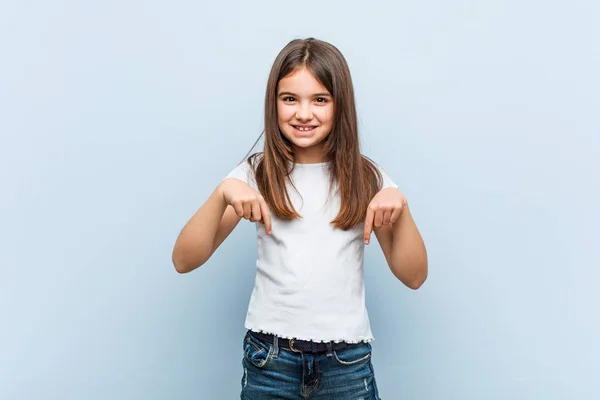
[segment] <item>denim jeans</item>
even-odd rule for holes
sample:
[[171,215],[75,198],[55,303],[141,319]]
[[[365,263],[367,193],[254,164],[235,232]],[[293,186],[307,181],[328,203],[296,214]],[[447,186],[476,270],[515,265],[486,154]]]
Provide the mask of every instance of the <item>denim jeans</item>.
[[342,350],[314,354],[295,352],[278,346],[277,338],[272,345],[259,340],[249,332],[245,336],[243,345],[244,355],[242,360],[243,370],[241,400],[301,399],[322,400],[380,400],[377,389],[371,358],[371,347],[369,343],[350,344]]

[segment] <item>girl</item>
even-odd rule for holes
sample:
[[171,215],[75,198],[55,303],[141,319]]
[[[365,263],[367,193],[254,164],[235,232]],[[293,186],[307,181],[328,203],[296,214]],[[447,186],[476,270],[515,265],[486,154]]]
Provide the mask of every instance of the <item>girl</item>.
[[403,195],[380,167],[360,153],[353,87],[347,63],[339,50],[329,43],[310,38],[290,42],[280,53],[273,64],[267,84],[265,107],[264,151],[251,156],[228,175],[181,231],[173,251],[173,261],[177,272],[187,273],[204,264],[237,225],[241,218],[256,222],[258,248],[257,275],[247,312],[241,399],[379,399],[371,359],[371,342],[373,338],[366,308],[363,275],[364,244],[368,245],[374,231],[392,273],[409,288],[418,289],[427,277],[427,260],[425,247]]

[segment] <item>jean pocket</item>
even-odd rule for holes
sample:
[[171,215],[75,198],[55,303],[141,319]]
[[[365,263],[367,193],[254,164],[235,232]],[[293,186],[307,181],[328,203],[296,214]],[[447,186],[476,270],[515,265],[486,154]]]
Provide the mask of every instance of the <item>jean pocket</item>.
[[258,368],[262,368],[268,363],[272,356],[273,351],[273,347],[269,344],[263,342],[257,339],[250,334],[252,333],[247,333],[244,339],[243,348],[244,354],[244,358],[250,363]]
[[362,343],[358,344],[350,344],[347,348],[340,350],[334,351],[333,355],[336,362],[342,365],[349,366],[358,365],[370,360],[372,353],[372,349],[370,343]]

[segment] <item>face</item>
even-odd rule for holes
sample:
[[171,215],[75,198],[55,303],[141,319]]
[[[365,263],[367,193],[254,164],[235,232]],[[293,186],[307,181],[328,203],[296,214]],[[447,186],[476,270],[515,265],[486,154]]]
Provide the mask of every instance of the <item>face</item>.
[[308,69],[302,68],[293,72],[279,81],[277,95],[277,109],[279,130],[293,144],[297,161],[301,163],[318,163],[326,160],[322,151],[323,141],[330,133],[333,125],[334,113],[333,97],[319,82]]

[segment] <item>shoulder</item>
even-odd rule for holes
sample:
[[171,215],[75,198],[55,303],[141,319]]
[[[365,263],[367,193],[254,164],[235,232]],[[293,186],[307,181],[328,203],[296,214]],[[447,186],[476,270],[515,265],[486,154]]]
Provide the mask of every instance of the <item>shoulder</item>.
[[255,168],[260,163],[261,163],[264,158],[264,152],[256,152],[258,153],[254,153],[248,157],[245,161],[245,163],[249,165],[250,167]]
[[362,155],[363,160],[375,173],[382,189],[389,188],[389,187],[398,188],[398,187],[392,178],[388,174],[381,165],[376,162],[372,159],[364,155]]
[[249,184],[255,183],[255,175],[256,169],[258,165],[261,162],[263,155],[262,151],[261,153],[255,153],[251,155],[246,159],[239,163],[224,179],[231,178],[235,178],[243,181]]

